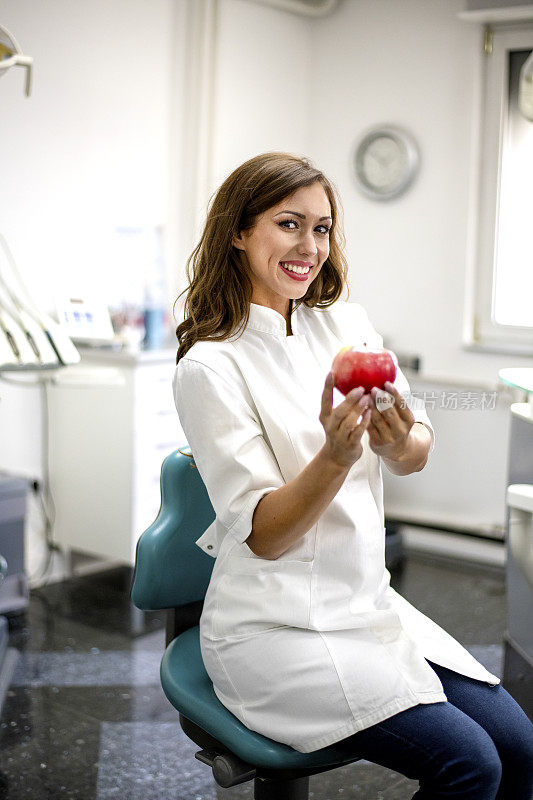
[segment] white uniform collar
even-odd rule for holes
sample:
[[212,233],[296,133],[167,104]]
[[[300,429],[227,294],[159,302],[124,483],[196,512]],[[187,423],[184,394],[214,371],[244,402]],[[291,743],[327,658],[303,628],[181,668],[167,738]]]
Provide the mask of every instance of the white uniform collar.
[[[277,311],[268,307],[251,302],[249,319],[247,327],[255,330],[287,337],[287,328],[285,318]],[[291,327],[293,335],[299,335],[298,312],[293,308],[291,316]]]

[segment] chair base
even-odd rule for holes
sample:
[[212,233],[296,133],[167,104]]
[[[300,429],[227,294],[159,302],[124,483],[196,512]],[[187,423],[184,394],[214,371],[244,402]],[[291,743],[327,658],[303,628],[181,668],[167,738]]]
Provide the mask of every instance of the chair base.
[[224,744],[217,740],[199,726],[179,713],[179,720],[183,731],[189,738],[203,749],[195,755],[196,758],[212,767],[214,779],[221,786],[225,788],[254,779],[254,800],[309,800],[309,776],[337,768],[338,764],[306,769],[288,769],[280,770],[257,767],[238,758]]
[[214,749],[209,750],[202,750],[195,754],[195,758],[209,765],[212,769],[214,779],[222,788],[226,788],[246,782],[255,778],[257,774],[257,770],[251,765],[246,763],[230,752],[221,753]]

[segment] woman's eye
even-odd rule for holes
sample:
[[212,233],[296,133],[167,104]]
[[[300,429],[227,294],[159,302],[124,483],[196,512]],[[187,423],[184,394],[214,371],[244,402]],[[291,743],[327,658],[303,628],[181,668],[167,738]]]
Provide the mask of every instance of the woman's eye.
[[296,225],[296,222],[293,220],[284,220],[278,223],[281,226],[287,226],[287,227],[292,224],[292,225]]
[[[299,225],[293,220],[284,220],[280,222],[277,225],[285,227],[290,230],[294,230],[296,228],[291,228],[288,226],[293,225],[297,227]],[[319,231],[320,234],[324,235],[328,235],[330,231],[330,227],[323,225],[319,225],[315,230]]]

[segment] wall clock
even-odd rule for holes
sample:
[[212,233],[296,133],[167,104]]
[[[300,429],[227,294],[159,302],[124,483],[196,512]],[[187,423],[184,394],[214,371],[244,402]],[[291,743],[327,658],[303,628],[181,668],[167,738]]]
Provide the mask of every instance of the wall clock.
[[358,187],[363,194],[375,200],[387,200],[395,198],[402,194],[412,183],[417,174],[419,165],[419,152],[415,141],[411,135],[397,127],[389,126],[379,126],[366,133],[356,145],[353,166]]

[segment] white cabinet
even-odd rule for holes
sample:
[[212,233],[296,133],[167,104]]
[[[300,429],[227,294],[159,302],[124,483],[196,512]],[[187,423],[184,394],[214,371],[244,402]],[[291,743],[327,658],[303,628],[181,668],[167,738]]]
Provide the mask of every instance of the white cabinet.
[[49,388],[49,451],[50,481],[56,512],[54,539],[62,548],[80,550],[98,556],[134,563],[136,543],[140,535],[157,516],[160,502],[159,476],[162,460],[176,448],[185,446],[186,442],[174,404],[171,382],[175,366],[175,350],[128,354],[99,351],[83,351],[81,363],[58,376],[58,382]]

